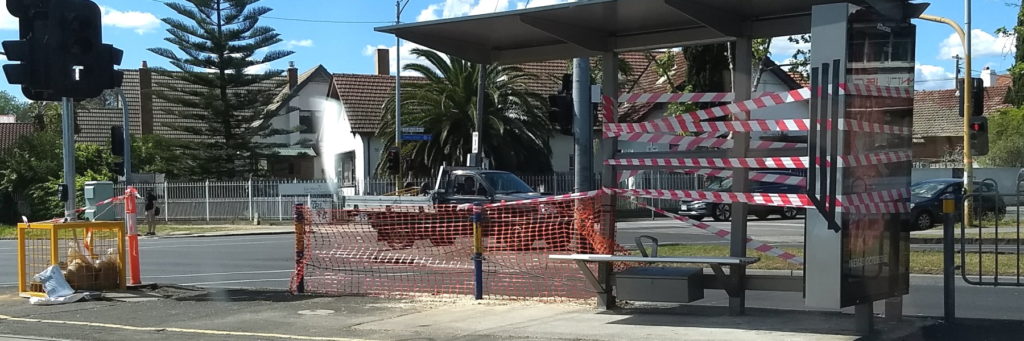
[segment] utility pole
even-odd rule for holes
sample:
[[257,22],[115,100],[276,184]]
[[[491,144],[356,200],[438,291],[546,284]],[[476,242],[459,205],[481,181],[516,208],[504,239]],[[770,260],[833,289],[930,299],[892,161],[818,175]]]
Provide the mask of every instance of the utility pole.
[[[401,50],[401,38],[396,35],[395,38],[396,39],[395,60],[396,64],[395,77],[395,147],[401,153],[401,138],[402,132],[401,109],[401,84],[400,80],[401,66],[400,62]],[[410,0],[396,0],[395,4],[396,10],[396,17],[395,24],[398,25],[401,23],[401,15]],[[396,191],[401,190],[401,179],[402,169],[401,162],[398,163],[396,175]]]
[[65,208],[65,218],[70,221],[76,220],[76,216],[75,211],[76,207],[75,156],[74,119],[74,99],[66,97],[62,99],[62,117],[63,151],[63,163],[65,191],[66,195]]
[[965,27],[966,33],[964,38],[965,56],[964,66],[965,70],[963,97],[964,101],[963,130],[963,150],[964,158],[963,162],[964,176],[964,191],[963,195],[964,205],[963,217],[965,226],[969,226],[973,207],[971,197],[973,190],[973,160],[970,135],[970,127],[972,108],[973,105],[984,105],[981,103],[971,103],[973,82],[972,79],[972,42],[971,33],[972,25],[971,0],[965,0]]

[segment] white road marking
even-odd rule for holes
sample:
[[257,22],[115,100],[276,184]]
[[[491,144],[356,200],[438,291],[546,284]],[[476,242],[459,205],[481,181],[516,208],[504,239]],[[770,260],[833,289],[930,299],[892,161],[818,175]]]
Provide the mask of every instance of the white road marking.
[[187,244],[151,246],[146,246],[144,245],[140,246],[140,249],[150,249],[169,248],[192,247],[224,246],[233,245],[251,245],[260,244],[281,243],[281,241],[265,241],[263,242],[252,242],[230,243],[203,244]]

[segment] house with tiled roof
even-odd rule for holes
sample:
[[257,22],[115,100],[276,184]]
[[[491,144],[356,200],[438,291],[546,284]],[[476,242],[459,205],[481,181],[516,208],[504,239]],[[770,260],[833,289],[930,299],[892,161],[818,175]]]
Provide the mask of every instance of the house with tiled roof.
[[[381,121],[384,103],[394,96],[395,77],[391,75],[387,61],[388,50],[382,49],[377,51],[375,74],[334,74],[332,97],[341,101],[345,114],[337,129],[342,138],[344,147],[338,159],[339,181],[346,193],[361,193],[366,186],[360,184],[375,176],[374,171],[381,155],[384,139],[389,139],[394,137],[377,137],[376,133]],[[528,63],[517,65],[526,72],[537,76],[526,85],[533,91],[544,96],[556,94],[561,87],[562,75],[571,72],[569,61],[565,60]],[[551,161],[555,172],[569,172],[572,166],[573,137],[555,132],[549,142],[552,149]],[[653,71],[647,70],[650,62],[645,53],[622,53],[622,58],[629,64],[633,72],[630,78],[622,81],[626,84],[634,84],[645,75],[650,78]],[[402,76],[403,84],[422,81],[419,77]],[[633,114],[636,110],[628,110],[624,113]]]
[[32,133],[34,130],[33,124],[29,123],[22,123],[10,122],[5,120],[4,122],[0,122],[0,154],[11,146],[22,136]]
[[[144,61],[139,69],[122,70],[125,76],[122,87],[125,97],[124,103],[113,91],[106,91],[99,97],[76,106],[76,120],[80,129],[76,137],[79,142],[109,144],[111,126],[121,125],[124,109],[128,110],[130,131],[135,135],[153,134],[185,141],[203,139],[174,128],[178,126],[193,126],[201,123],[179,117],[175,112],[187,112],[188,109],[169,103],[152,94],[167,88],[191,89],[196,86],[154,73]],[[290,66],[285,75],[254,85],[249,88],[279,89],[280,93],[269,110],[281,113],[272,122],[275,128],[294,130],[292,133],[268,138],[263,141],[281,143],[289,146],[275,150],[275,155],[266,160],[266,166],[273,177],[307,179],[322,178],[322,168],[317,162],[314,150],[309,142],[315,140],[315,114],[320,104],[315,100],[326,98],[333,76],[321,65],[300,74],[294,66]]]
[[[913,117],[914,133],[914,140],[913,153],[915,160],[921,162],[940,161],[948,154],[958,154],[963,145],[963,118],[959,115],[960,99],[956,89],[920,91],[915,92]],[[1011,106],[1003,101],[1012,81],[1011,77],[1003,75],[996,75],[987,69],[982,72],[982,78],[986,86],[984,100],[984,115],[991,115]]]

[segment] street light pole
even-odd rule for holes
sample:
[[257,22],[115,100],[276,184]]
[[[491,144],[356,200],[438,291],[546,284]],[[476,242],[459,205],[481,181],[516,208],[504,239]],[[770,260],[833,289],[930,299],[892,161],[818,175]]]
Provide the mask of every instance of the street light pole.
[[64,181],[66,187],[65,218],[70,221],[76,219],[75,211],[76,206],[75,157],[74,126],[74,99],[66,97],[62,99],[62,115],[63,159]]
[[[401,39],[396,33],[395,37],[396,41],[395,58],[396,66],[395,77],[395,147],[401,153],[401,138],[402,132],[401,109],[401,84],[400,80],[401,66],[400,62],[401,48]],[[396,10],[396,16],[395,25],[401,24],[401,15],[410,0],[396,0],[395,4]],[[396,184],[396,191],[401,190],[401,179],[402,167],[401,162],[397,165]]]
[[973,207],[971,197],[973,190],[973,157],[971,148],[970,131],[970,123],[973,111],[972,105],[983,105],[983,103],[971,103],[972,95],[973,78],[972,67],[972,56],[971,19],[972,15],[971,10],[971,0],[965,0],[965,27],[966,31],[964,39],[965,57],[964,90],[962,94],[964,98],[963,129],[963,142],[964,196],[964,210],[963,212],[964,224],[969,224]]

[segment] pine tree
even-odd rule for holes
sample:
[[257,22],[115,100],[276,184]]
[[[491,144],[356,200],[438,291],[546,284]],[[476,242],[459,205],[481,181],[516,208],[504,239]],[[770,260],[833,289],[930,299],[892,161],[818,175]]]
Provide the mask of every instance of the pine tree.
[[274,148],[284,145],[262,142],[261,138],[284,134],[291,131],[272,128],[271,120],[279,114],[268,110],[277,95],[283,90],[285,83],[280,77],[283,71],[275,69],[257,73],[247,72],[256,66],[273,62],[290,55],[292,51],[271,50],[257,58],[257,53],[282,41],[273,28],[259,25],[259,18],[272,10],[267,7],[254,5],[260,0],[185,0],[186,3],[169,2],[165,4],[182,18],[163,18],[163,22],[169,26],[166,41],[176,46],[183,56],[165,48],[150,48],[149,51],[167,59],[176,70],[154,69],[155,73],[171,81],[156,81],[154,96],[182,109],[163,111],[198,124],[167,124],[170,128],[193,135],[199,142],[184,143],[185,152],[189,155],[191,169],[194,175],[224,179],[260,175],[260,161],[271,155]]

